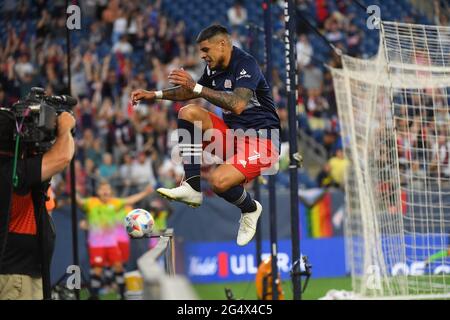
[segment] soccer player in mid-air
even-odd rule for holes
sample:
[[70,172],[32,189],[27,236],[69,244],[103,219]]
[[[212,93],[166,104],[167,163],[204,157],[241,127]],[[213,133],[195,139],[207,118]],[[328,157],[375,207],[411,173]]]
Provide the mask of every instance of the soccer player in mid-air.
[[[257,222],[262,211],[262,205],[253,199],[244,189],[243,184],[261,175],[262,171],[273,168],[278,160],[280,121],[276,112],[270,88],[256,61],[251,55],[232,45],[229,33],[225,27],[218,25],[212,25],[201,31],[196,39],[202,58],[207,64],[203,74],[198,82],[194,81],[188,72],[182,69],[173,70],[169,76],[169,81],[176,86],[160,91],[148,91],[139,89],[132,92],[131,98],[134,105],[141,100],[165,99],[175,101],[183,101],[201,97],[223,109],[223,119],[195,104],[189,104],[180,109],[178,116],[178,129],[189,133],[190,140],[184,137],[180,147],[185,173],[185,179],[180,186],[172,189],[160,188],[156,191],[166,198],[182,202],[194,207],[200,206],[202,202],[202,195],[200,187],[200,167],[202,152],[208,145],[205,141],[199,141],[196,137],[202,137],[202,133],[213,130],[221,136],[215,136],[214,140],[220,138],[227,142],[222,145],[222,157],[225,162],[219,165],[212,173],[209,179],[215,193],[236,206],[242,211],[237,239],[237,244],[241,246],[246,245],[253,237],[256,231]],[[232,146],[228,145],[231,129],[241,129],[245,132],[255,132],[236,144],[236,139],[232,139]],[[227,157],[231,148],[231,156]]]

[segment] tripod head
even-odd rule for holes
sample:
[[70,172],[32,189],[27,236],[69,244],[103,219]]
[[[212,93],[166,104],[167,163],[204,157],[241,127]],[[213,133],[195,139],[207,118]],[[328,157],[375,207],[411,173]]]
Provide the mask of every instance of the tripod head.
[[305,276],[306,278],[302,289],[302,293],[304,293],[307,287],[307,285],[312,274],[312,266],[309,262],[307,256],[301,256],[300,260],[296,260],[293,264],[290,274],[291,274],[291,278],[295,276]]

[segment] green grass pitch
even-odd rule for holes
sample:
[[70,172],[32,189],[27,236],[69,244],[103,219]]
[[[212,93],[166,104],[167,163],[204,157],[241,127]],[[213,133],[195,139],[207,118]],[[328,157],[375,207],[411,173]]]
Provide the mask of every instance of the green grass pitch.
[[[208,284],[197,284],[193,286],[201,300],[226,300],[225,288],[231,289],[236,299],[253,300],[257,300],[255,282],[228,282],[230,283]],[[302,297],[302,299],[309,300],[315,300],[325,296],[328,291],[332,289],[351,291],[351,277],[343,277],[341,278],[319,278],[317,279],[311,278],[305,292]],[[292,282],[288,280],[282,282],[282,286],[286,300],[291,300],[293,295],[292,290]]]

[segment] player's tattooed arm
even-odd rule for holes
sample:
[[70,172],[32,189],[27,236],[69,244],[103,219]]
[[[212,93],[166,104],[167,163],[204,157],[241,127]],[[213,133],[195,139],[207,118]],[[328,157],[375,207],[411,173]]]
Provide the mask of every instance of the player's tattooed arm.
[[[232,93],[221,91],[217,91],[203,86],[201,93],[197,95],[193,93],[196,97],[201,97],[218,106],[233,113],[238,114],[242,113],[247,105],[253,94],[253,91],[249,89],[240,87],[235,89]],[[189,73],[182,69],[172,70],[169,76],[170,83],[180,86],[191,92],[194,90],[196,83],[192,78]],[[165,90],[162,97],[166,99]]]
[[[139,101],[144,100],[152,102],[156,99],[160,99],[176,101],[184,101],[199,97],[195,93],[188,89],[184,87],[180,86],[175,87],[166,89],[162,91],[153,91],[149,91],[142,89],[137,89],[131,93],[131,100],[134,104]],[[158,98],[157,94],[158,92],[161,94]]]
[[232,112],[236,114],[242,113],[253,95],[253,91],[247,88],[239,87],[237,88],[231,93],[223,91],[218,91],[205,87],[204,86],[200,95],[200,96],[204,98],[213,104],[218,106],[224,109]]
[[171,88],[165,89],[162,91],[163,95],[162,99],[174,101],[183,101],[192,99],[198,97],[195,93],[188,89],[184,87],[180,86],[176,86]]
[[174,86],[176,87],[169,88],[162,91],[162,97],[157,97],[157,91],[149,91],[141,89],[137,89],[131,93],[131,99],[133,103],[137,103],[139,101],[144,100],[149,101],[153,101],[158,98],[167,100],[178,101],[183,101],[195,98],[198,96],[190,90],[184,87],[180,86]]

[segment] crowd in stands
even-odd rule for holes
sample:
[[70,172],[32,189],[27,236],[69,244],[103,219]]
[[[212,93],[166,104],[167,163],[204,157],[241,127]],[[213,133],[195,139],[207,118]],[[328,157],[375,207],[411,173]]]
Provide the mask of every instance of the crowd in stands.
[[[72,31],[73,43],[71,53],[71,93],[80,101],[73,111],[77,120],[77,149],[75,166],[78,190],[83,197],[93,193],[99,179],[107,179],[115,186],[118,194],[124,196],[131,194],[150,182],[154,186],[172,187],[183,179],[183,167],[170,161],[176,143],[170,139],[176,127],[177,112],[185,103],[158,100],[150,106],[142,104],[135,108],[130,103],[130,93],[137,88],[159,89],[170,87],[167,77],[172,69],[182,67],[190,72],[196,80],[202,74],[204,66],[196,51],[194,34],[189,34],[184,21],[172,21],[161,9],[162,1],[116,0],[88,0],[80,2],[83,26],[81,31]],[[65,1],[5,1],[2,22],[5,27],[0,49],[0,106],[8,106],[24,96],[35,86],[44,87],[47,94],[66,94],[68,90],[68,72],[66,62],[66,24]],[[343,165],[342,146],[331,74],[323,65],[340,66],[339,56],[332,54],[327,61],[317,61],[309,36],[312,32],[301,20],[298,25],[297,60],[300,78],[298,99],[299,127],[325,147],[329,160],[317,178],[302,174],[300,185],[306,187],[342,185],[341,170]],[[316,6],[315,24],[330,43],[345,52],[355,56],[361,55],[362,32],[346,12],[349,1],[338,0],[333,10],[327,7],[327,0],[296,0],[298,13],[311,6]],[[241,0],[234,3],[225,14],[228,18],[234,45],[247,49],[246,35],[241,34],[233,27],[245,24],[249,15],[245,7],[246,1]],[[287,124],[288,120],[284,84],[280,70],[273,70],[273,92],[282,124],[282,140],[286,144],[288,140]],[[70,177],[68,173],[55,178],[53,182],[57,194],[69,193]],[[287,186],[287,163],[284,158],[278,183]],[[220,115],[221,110],[200,99],[198,103]],[[275,34],[284,27],[283,21],[275,19]],[[283,1],[275,1],[274,5],[283,5]],[[209,168],[204,168],[205,178]]]

